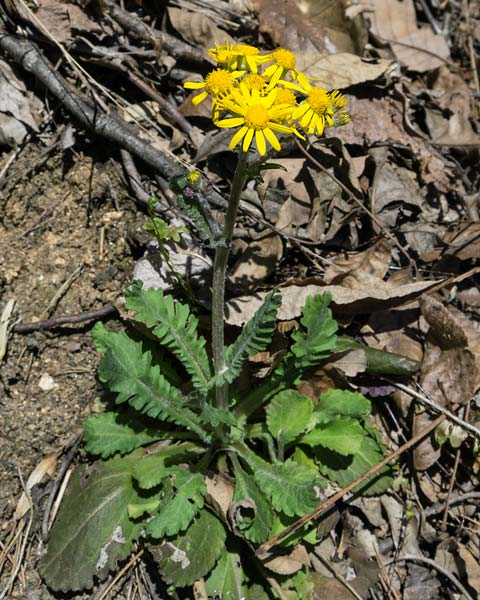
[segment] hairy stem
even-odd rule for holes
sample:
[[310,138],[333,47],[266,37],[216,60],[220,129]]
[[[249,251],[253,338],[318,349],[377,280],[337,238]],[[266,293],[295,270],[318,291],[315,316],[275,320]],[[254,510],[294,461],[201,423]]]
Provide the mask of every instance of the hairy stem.
[[[240,195],[246,179],[247,153],[240,151],[226,214],[221,244],[216,248],[213,271],[212,314],[212,345],[215,373],[216,377],[223,372],[225,365],[224,330],[224,303],[226,272],[231,243],[240,200]],[[228,390],[228,384],[217,383],[215,387],[216,404],[218,408],[225,408],[227,404]]]

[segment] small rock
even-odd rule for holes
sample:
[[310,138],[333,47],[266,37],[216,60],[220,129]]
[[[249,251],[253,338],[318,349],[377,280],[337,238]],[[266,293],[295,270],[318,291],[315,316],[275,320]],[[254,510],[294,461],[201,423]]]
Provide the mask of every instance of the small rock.
[[38,384],[40,389],[43,391],[51,391],[54,389],[58,388],[58,385],[48,373],[44,373],[41,377]]

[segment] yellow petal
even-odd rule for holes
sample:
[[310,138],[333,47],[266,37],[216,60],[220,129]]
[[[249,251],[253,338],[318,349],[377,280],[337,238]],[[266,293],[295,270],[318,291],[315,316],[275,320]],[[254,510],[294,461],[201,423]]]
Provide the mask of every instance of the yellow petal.
[[277,138],[273,132],[270,128],[265,128],[264,131],[265,136],[274,149],[278,151],[282,148]]
[[205,82],[185,82],[183,85],[184,88],[189,89],[200,89],[205,87]]
[[265,133],[261,130],[256,130],[255,135],[255,137],[257,148],[259,152],[262,157],[266,152],[266,144],[264,134]]
[[229,145],[229,148],[232,149],[238,144],[245,134],[247,132],[248,128],[244,126],[236,132],[234,136],[232,138]]
[[238,126],[243,125],[245,121],[243,117],[238,117],[236,118],[229,118],[220,120],[215,123],[218,127],[223,128],[237,127]]
[[192,99],[192,104],[197,105],[207,98],[208,94],[207,92],[204,92],[200,94]]
[[243,144],[242,148],[244,152],[247,152],[251,144],[253,137],[254,133],[254,129],[252,128],[247,128],[247,131],[243,140]]
[[271,130],[288,135],[292,132],[292,128],[288,126],[283,125],[272,122],[269,122],[268,125]]

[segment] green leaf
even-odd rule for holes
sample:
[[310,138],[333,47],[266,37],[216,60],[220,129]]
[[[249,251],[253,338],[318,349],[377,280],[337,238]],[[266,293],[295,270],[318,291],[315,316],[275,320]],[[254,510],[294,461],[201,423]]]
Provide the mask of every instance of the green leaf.
[[397,354],[378,349],[372,348],[357,342],[348,336],[339,336],[337,339],[337,345],[334,352],[342,352],[352,349],[360,349],[364,351],[367,359],[367,363],[366,372],[379,374],[400,375],[410,375],[416,373],[420,367],[420,363],[407,357]]
[[246,598],[245,591],[242,585],[245,578],[240,562],[240,555],[236,553],[229,551],[225,548],[222,553],[215,567],[209,576],[205,581],[206,592],[209,597],[218,598],[222,600],[242,600]]
[[170,536],[178,533],[186,529],[198,512],[204,506],[204,496],[206,492],[205,476],[200,473],[194,473],[179,468],[175,468],[170,471],[171,484],[175,491],[171,496],[167,496],[160,506],[160,509],[157,514],[145,527],[146,533],[155,538],[161,538],[166,535]]
[[241,333],[234,343],[226,349],[226,369],[221,375],[222,379],[230,383],[239,376],[245,358],[265,350],[270,342],[276,326],[276,318],[281,302],[281,296],[276,289],[265,296],[264,302],[249,321],[245,325]]
[[252,477],[241,468],[237,461],[234,467],[235,475],[235,481],[234,502],[238,504],[234,515],[236,527],[246,539],[253,543],[262,543],[268,538],[273,521],[274,515],[270,504],[265,496]]
[[137,320],[145,323],[147,327],[152,328],[154,334],[164,346],[168,347],[173,354],[179,358],[192,379],[192,383],[196,389],[206,394],[212,377],[212,371],[210,363],[205,347],[206,341],[197,333],[198,320],[191,312],[189,307],[176,301],[170,296],[164,296],[162,289],[142,289],[141,281],[135,281],[125,295],[125,302],[127,309],[135,311]]
[[232,427],[238,427],[238,423],[233,413],[227,409],[221,409],[213,406],[207,401],[201,401],[201,410],[200,417],[201,421],[215,428],[222,424],[228,425]]
[[226,533],[223,525],[219,519],[207,510],[202,510],[197,518],[183,534],[179,535],[160,545],[148,544],[150,550],[159,567],[160,574],[167,582],[179,587],[190,585],[210,572],[220,556],[224,547],[226,537]]
[[133,520],[137,519],[142,516],[146,513],[150,515],[156,512],[161,502],[158,496],[152,497],[142,498],[137,502],[128,504],[128,511],[129,517]]
[[325,422],[333,419],[338,416],[341,416],[362,419],[368,416],[371,411],[371,402],[360,393],[339,389],[329,389],[326,393],[321,395],[315,406],[315,417],[320,422]]
[[76,591],[93,587],[93,576],[102,580],[116,567],[117,561],[124,559],[131,553],[133,540],[140,534],[142,524],[133,523],[128,516],[127,505],[138,501],[138,496],[132,483],[132,468],[142,455],[143,451],[139,450],[125,457],[116,457],[106,462],[100,461],[91,466],[83,465],[76,470],[70,481],[58,515],[50,532],[47,554],[40,560],[39,571],[49,587],[56,591]]
[[341,417],[329,422],[321,424],[300,439],[299,443],[308,445],[314,447],[319,445],[334,451],[342,455],[351,455],[356,453],[360,448],[366,433],[359,423],[353,419]]
[[146,428],[142,422],[127,414],[119,414],[115,412],[105,412],[100,414],[91,416],[84,421],[83,425],[85,432],[85,447],[88,453],[100,456],[105,459],[117,452],[125,454],[145,444],[162,439],[168,439],[172,432],[157,430]]
[[294,441],[307,427],[312,417],[313,409],[313,403],[311,399],[293,390],[284,390],[273,397],[266,410],[266,420],[268,428],[273,436],[283,445]]
[[[345,457],[335,452],[319,446],[314,450],[314,455],[320,470],[326,477],[344,487],[371,468],[383,459],[384,455],[382,450],[378,443],[370,436],[364,436],[360,449],[352,456]],[[393,479],[391,475],[391,468],[387,466],[382,469],[377,475],[372,476],[354,489],[354,492],[360,492],[365,495],[370,495],[382,493],[391,487]]]
[[267,496],[276,510],[284,512],[288,516],[296,515],[301,516],[313,510],[318,503],[315,487],[321,484],[318,472],[306,466],[298,464],[291,459],[283,463],[270,464],[259,457],[245,446],[240,449],[240,455],[249,465],[252,470],[254,478],[262,490]]
[[[102,342],[107,349],[101,361],[98,374],[101,380],[108,383],[109,388],[118,394],[116,403],[128,402],[135,409],[149,416],[167,421],[172,421],[191,430],[205,442],[209,442],[209,435],[203,430],[196,415],[185,406],[186,402],[185,397],[163,377],[158,366],[152,364],[151,352],[145,352],[141,342],[134,341],[124,332],[119,333],[105,332],[102,335]],[[96,325],[97,332],[102,329]]]
[[143,457],[134,467],[133,475],[142,489],[150,489],[160,484],[163,478],[167,476],[176,465],[183,462],[190,462],[197,457],[202,450],[193,443],[186,442],[180,444],[168,446],[160,449],[156,452]]
[[318,364],[331,355],[336,345],[336,333],[338,326],[332,315],[331,310],[327,307],[332,297],[328,294],[318,295],[308,297],[303,310],[303,317],[300,321],[304,328],[291,334],[294,341],[291,351],[295,357],[295,366],[302,369],[309,366],[313,366]]

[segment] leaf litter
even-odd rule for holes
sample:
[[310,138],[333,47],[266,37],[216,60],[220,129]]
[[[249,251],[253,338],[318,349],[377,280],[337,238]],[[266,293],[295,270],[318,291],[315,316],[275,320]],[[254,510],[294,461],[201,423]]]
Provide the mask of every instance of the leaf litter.
[[[275,159],[285,170],[269,170],[243,197],[237,260],[231,265],[227,321],[233,333],[248,320],[270,289],[278,287],[282,296],[277,351],[281,354],[281,327],[295,327],[305,297],[317,292],[332,293],[332,308],[345,333],[367,348],[348,350],[323,371],[313,372],[300,386],[311,397],[340,386],[372,391],[378,433],[391,451],[425,427],[435,415],[402,390],[391,391],[396,381],[367,373],[367,349],[393,351],[421,364],[417,374],[406,381],[414,391],[475,426],[479,427],[480,347],[478,275],[474,268],[479,257],[478,154],[480,139],[478,72],[480,10],[473,3],[453,4],[391,0],[371,0],[350,5],[317,0],[294,3],[257,0],[251,3],[223,2],[227,18],[211,2],[173,3],[154,10],[143,1],[129,7],[130,13],[158,32],[157,40],[143,37],[139,28],[123,26],[122,35],[100,3],[37,2],[33,10],[13,8],[10,17],[26,23],[46,40],[50,36],[76,57],[86,57],[84,67],[124,96],[121,103],[143,135],[157,141],[159,152],[175,152],[184,164],[193,164],[195,152],[175,122],[153,113],[145,121],[136,114],[138,90],[116,88],[112,78],[113,55],[127,51],[146,80],[153,79],[174,106],[187,115],[208,151],[199,152],[195,162],[214,186],[224,189],[229,163],[224,139],[204,133],[206,109],[192,110],[178,84],[193,66],[181,58],[186,46],[203,49],[230,40],[255,43],[266,50],[285,45],[301,56],[299,66],[329,89],[343,89],[349,100],[351,123],[307,150],[326,170],[293,148],[290,156]],[[412,464],[406,458],[398,462],[393,488],[370,498],[349,498],[339,508],[342,520],[322,529],[329,515],[319,521],[318,535],[263,564],[269,572],[288,576],[309,573],[307,598],[353,597],[349,585],[359,597],[400,597],[448,598],[465,590],[472,599],[479,587],[478,479],[479,475],[478,438],[448,431],[443,440],[440,432],[415,447]],[[2,66],[3,96],[0,123],[2,142],[18,144],[39,127],[38,111],[46,119],[44,100],[11,65]],[[209,296],[198,292],[208,284],[209,252],[192,244],[179,250],[177,263],[205,306]],[[227,515],[234,491],[228,480],[216,485],[211,481],[207,492],[220,514]],[[175,284],[161,263],[151,286],[172,289]],[[260,366],[276,359],[273,348],[252,364],[252,376],[260,376]],[[90,48],[110,43],[112,54],[97,62]],[[165,188],[143,171],[142,183],[160,195]],[[60,67],[77,84],[82,79],[68,61]],[[177,562],[187,564],[188,543],[175,549]],[[15,266],[6,264],[5,279],[15,287]],[[204,544],[204,532],[197,526],[191,535]],[[21,502],[20,520],[28,514],[24,495]],[[212,515],[205,527],[215,529],[218,523]],[[465,498],[454,504],[455,493]],[[441,567],[431,569],[431,558]],[[167,581],[175,568],[167,570]]]

